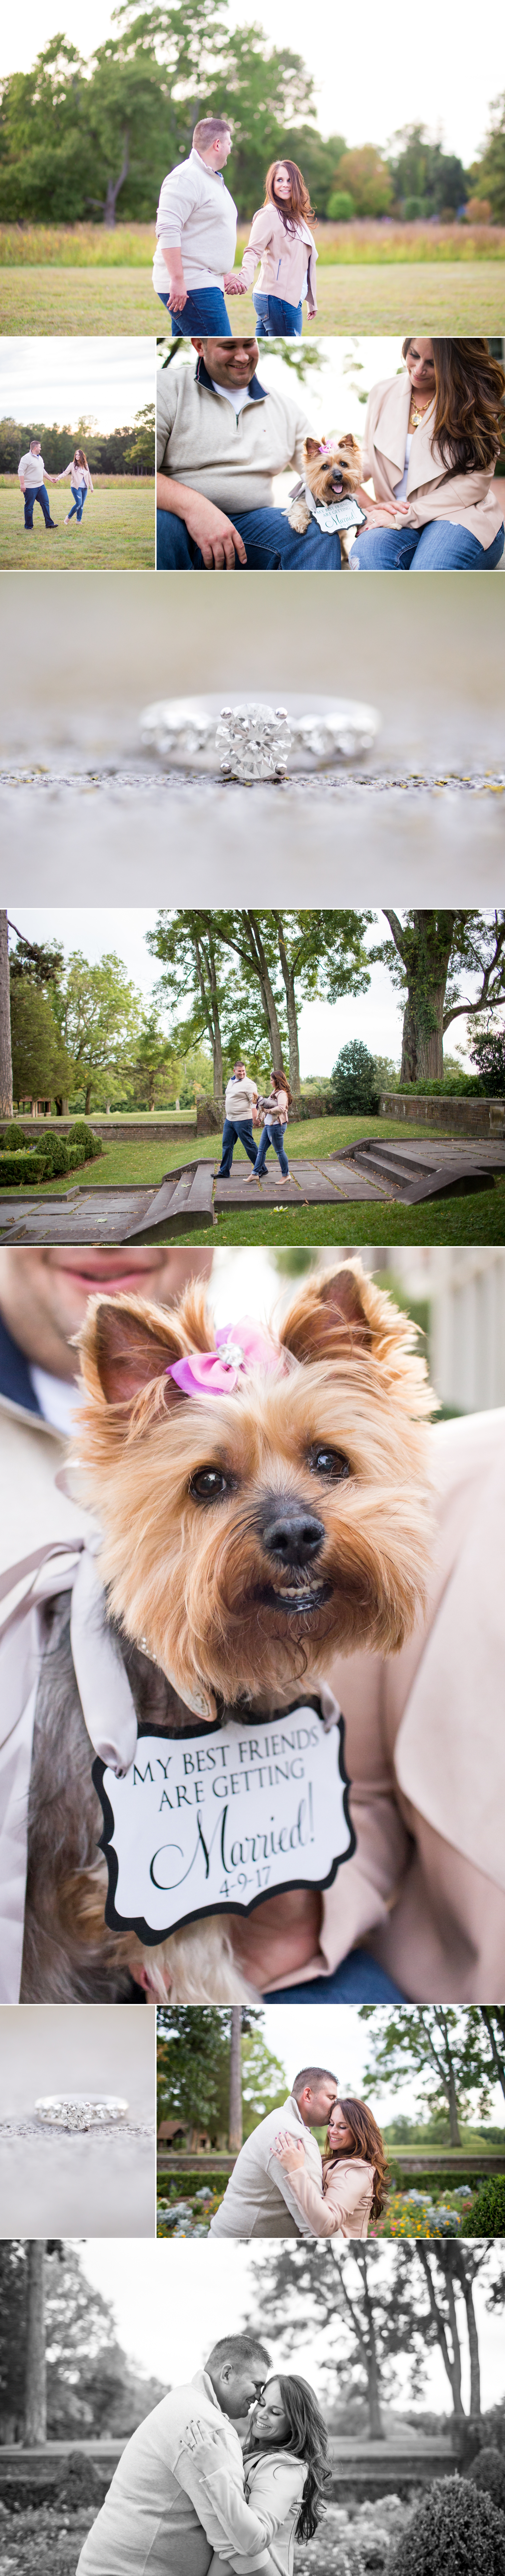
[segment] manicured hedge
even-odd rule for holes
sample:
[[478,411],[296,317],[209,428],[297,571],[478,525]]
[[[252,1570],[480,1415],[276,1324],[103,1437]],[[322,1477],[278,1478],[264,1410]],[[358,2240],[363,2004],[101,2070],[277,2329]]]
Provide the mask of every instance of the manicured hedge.
[[0,1187],[30,1186],[46,1179],[47,1167],[41,1154],[26,1150],[13,1152],[2,1152],[0,1164]]
[[476,2198],[473,2202],[471,2212],[463,2219],[462,2234],[473,2238],[479,2236],[495,2237],[505,2235],[505,2174],[497,2176],[490,2176],[482,2180]]
[[391,2576],[419,2576],[503,2576],[505,2564],[505,2518],[495,2507],[485,2490],[456,2475],[436,2482],[411,2518],[392,2560]]
[[81,1150],[81,1161],[93,1160],[103,1152],[102,1140],[88,1125],[84,1118],[74,1122],[68,1133],[67,1142],[69,1146],[78,1146]]
[[28,1149],[26,1136],[23,1129],[15,1121],[10,1121],[6,1129],[0,1131],[0,1152],[15,1152]]

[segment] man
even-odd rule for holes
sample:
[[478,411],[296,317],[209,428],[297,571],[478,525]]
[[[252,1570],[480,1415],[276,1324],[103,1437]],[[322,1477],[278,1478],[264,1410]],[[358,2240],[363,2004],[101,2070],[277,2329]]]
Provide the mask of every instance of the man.
[[156,222],[157,246],[153,266],[153,286],[172,316],[172,337],[189,334],[194,330],[232,333],[223,294],[242,294],[247,290],[238,273],[232,273],[236,247],[237,209],[221,175],[232,147],[229,122],[223,115],[201,119],[194,128],[192,153],[169,173],[162,184]]
[[[29,451],[21,458],[18,468],[18,474],[21,490],[24,497],[24,524],[26,530],[33,531],[33,511],[35,499],[41,505],[46,529],[54,529],[58,524],[51,518],[48,492],[46,486],[44,462],[41,455],[41,441],[34,436],[30,441]],[[58,479],[55,475],[47,474],[47,481],[54,485]]]
[[247,1077],[244,1065],[240,1060],[235,1066],[227,1085],[225,1097],[225,1115],[222,1142],[222,1160],[218,1175],[219,1179],[230,1179],[234,1147],[237,1142],[241,1142],[250,1161],[256,1163],[256,1148],[253,1137],[252,1112],[258,1097],[256,1085]]
[[285,509],[274,504],[273,478],[290,467],[302,474],[304,440],[311,428],[298,397],[273,384],[266,388],[257,377],[258,345],[255,338],[194,337],[197,366],[172,364],[159,372],[157,382],[157,569],[271,568],[340,569],[340,537],[322,531],[314,519],[303,536],[291,528]]
[[46,1249],[0,1249],[0,1428],[2,1484],[9,1511],[4,1511],[1,1561],[4,1568],[16,1563],[45,1539],[62,1540],[85,1528],[86,1516],[60,1489],[55,1480],[63,1468],[79,1402],[77,1356],[71,1342],[84,1320],[88,1297],[101,1290],[108,1294],[130,1291],[166,1305],[175,1300],[192,1274],[209,1274],[212,1256],[207,1251],[186,1252],[155,1247],[125,1251]]
[[78,2576],[139,2576],[148,2568],[150,2576],[207,2576],[214,2551],[253,2576],[257,2569],[274,2576],[273,2563],[267,2550],[268,2518],[245,2504],[242,2449],[237,2428],[261,2393],[271,2357],[255,2336],[227,2335],[214,2346],[206,2366],[186,2386],[170,2391],[138,2428],[126,2446],[100,2512],[85,2541],[78,2564]]
[[274,2110],[256,2127],[239,2153],[220,2208],[210,2223],[212,2236],[234,2236],[248,2241],[254,2237],[311,2237],[311,2230],[290,2187],[290,2180],[274,2153],[275,2139],[280,2129],[287,2129],[295,2135],[302,2125],[306,2133],[306,2163],[309,2174],[322,2189],[322,2162],[317,2140],[310,2135],[311,2128],[326,2126],[337,2097],[338,2079],[323,2068],[311,2066],[304,2069],[295,2077],[291,2094],[283,2108]]

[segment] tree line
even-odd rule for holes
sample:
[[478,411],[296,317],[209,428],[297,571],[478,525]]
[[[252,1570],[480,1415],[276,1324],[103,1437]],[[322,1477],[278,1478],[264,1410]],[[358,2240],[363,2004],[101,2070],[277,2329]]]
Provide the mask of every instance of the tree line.
[[[393,2401],[404,2379],[418,2405],[434,2350],[441,2355],[451,2416],[463,2431],[469,2420],[474,2427],[481,2420],[481,2384],[478,2313],[475,2294],[478,2285],[489,2312],[502,2312],[505,2299],[505,2275],[502,2246],[493,2247],[488,2240],[467,2242],[404,2239],[393,2249],[355,2241],[340,2252],[330,2239],[323,2250],[308,2242],[272,2253],[267,2276],[262,2265],[253,2264],[255,2324],[267,2334],[273,2316],[288,2352],[299,2352],[301,2316],[306,2334],[324,2338],[324,2367],[329,2395],[329,2424],[345,2429],[346,2408],[358,2399],[365,2406],[370,2438],[385,2439],[383,2407]],[[496,2422],[503,2445],[504,2404],[485,2419],[491,2442]],[[470,2409],[464,2406],[463,2389],[465,2365],[470,2385]]]
[[13,2238],[0,2242],[0,2442],[18,2442],[40,2446],[48,2440],[83,2441],[116,2433],[127,2436],[166,2392],[161,2384],[134,2367],[118,2341],[108,2301],[86,2277],[79,2248],[59,2240]]
[[136,415],[133,424],[105,433],[95,432],[91,423],[82,418],[75,424],[47,424],[34,417],[22,424],[7,415],[0,419],[0,473],[17,473],[20,458],[27,450],[32,436],[40,439],[45,464],[49,472],[57,474],[63,470],[77,445],[84,447],[92,476],[109,475],[155,475],[155,403],[143,407]]
[[[360,2008],[360,2020],[370,2025],[370,2057],[363,2074],[364,2097],[389,2088],[393,2095],[410,2082],[421,2109],[418,2123],[398,2114],[385,2133],[387,2144],[426,2141],[460,2147],[464,2142],[461,2132],[469,2124],[491,2143],[505,2138],[505,2007],[406,2006],[401,2012],[367,2005]],[[178,2008],[162,2007],[158,2014],[158,2116],[178,2119],[191,2131],[205,2128],[215,2149],[229,2145],[230,2044],[235,2007]],[[268,2048],[263,2031],[264,2010],[237,2007],[241,2031],[243,2133],[246,2137],[269,2110],[282,2106],[295,2068],[286,2071]],[[502,2096],[503,2127],[489,2125],[495,2087]]]
[[[490,1091],[503,1080],[503,1024],[494,1016],[505,1008],[505,911],[437,910],[385,911],[389,936],[369,937],[382,926],[372,910],[161,910],[145,944],[162,969],[148,1008],[114,952],[91,965],[79,950],[66,960],[56,942],[43,947],[20,936],[4,915],[0,917],[0,1094],[3,1116],[12,1100],[50,1099],[64,1115],[69,1106],[127,1108],[188,1105],[200,1093],[210,1093],[220,1113],[227,1077],[239,1056],[262,1086],[274,1067],[285,1064],[295,1104],[301,1097],[299,1017],[305,1002],[364,999],[369,991],[373,964],[387,965],[403,1016],[400,1088],[443,1079],[443,1042],[449,1028],[470,1015],[472,1051]],[[374,1061],[356,1038],[351,1051]]]
[[423,125],[411,124],[393,138],[389,153],[369,143],[350,152],[342,135],[321,138],[315,122],[314,82],[301,57],[289,47],[272,46],[260,25],[229,27],[225,0],[186,0],[172,8],[158,6],[139,14],[132,0],[114,11],[114,30],[87,62],[60,31],[42,51],[30,72],[10,75],[0,91],[0,219],[6,222],[77,222],[152,221],[164,173],[188,154],[195,122],[205,114],[227,110],[234,139],[228,177],[241,218],[249,219],[262,200],[266,168],[272,159],[286,155],[302,166],[319,219],[343,216],[453,218],[470,202],[485,197],[494,221],[505,214],[505,100],[496,101],[484,153],[470,169],[430,140]]

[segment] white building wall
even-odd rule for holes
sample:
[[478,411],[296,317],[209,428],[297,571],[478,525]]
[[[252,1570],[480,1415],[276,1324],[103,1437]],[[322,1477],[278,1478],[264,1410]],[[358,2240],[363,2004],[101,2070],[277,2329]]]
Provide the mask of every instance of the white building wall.
[[467,1412],[505,1405],[505,1250],[481,1246],[464,1248],[396,1248],[388,1250],[387,1265],[410,1297],[430,1299],[430,1357],[432,1381],[442,1403]]

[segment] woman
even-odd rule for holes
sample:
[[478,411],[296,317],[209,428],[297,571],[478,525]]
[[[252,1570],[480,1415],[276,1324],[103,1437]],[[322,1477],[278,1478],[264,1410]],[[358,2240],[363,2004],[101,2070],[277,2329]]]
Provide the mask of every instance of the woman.
[[289,160],[270,165],[266,178],[264,206],[254,216],[240,274],[242,283],[251,288],[257,263],[261,262],[258,283],[253,292],[253,303],[257,320],[256,335],[258,340],[279,335],[300,336],[302,331],[302,306],[306,296],[310,318],[316,313],[315,272],[317,249],[307,219],[312,212],[309,193],[298,165]]
[[349,2098],[336,2102],[328,2127],[323,2162],[322,2191],[306,2169],[304,2141],[284,2132],[276,2138],[274,2151],[290,2180],[290,2185],[315,2237],[340,2235],[347,2239],[367,2239],[370,2220],[376,2221],[385,2205],[387,2168],[382,2137],[369,2107],[360,2101]]
[[406,374],[383,380],[371,389],[366,413],[363,446],[363,478],[373,480],[375,503],[362,488],[357,496],[367,509],[367,528],[359,533],[348,555],[352,569],[495,569],[501,558],[505,544],[504,511],[500,484],[493,483],[504,419],[505,371],[490,354],[486,339],[426,339],[415,337],[402,342]]
[[263,1132],[253,1168],[247,1178],[260,1180],[265,1168],[269,1144],[273,1145],[280,1164],[280,1186],[289,1178],[289,1165],[284,1149],[284,1133],[287,1125],[292,1096],[284,1071],[280,1069],[271,1073],[271,1092],[268,1102],[258,1100],[257,1110],[263,1121]]
[[[302,2378],[281,2376],[267,2381],[250,2417],[244,2446],[245,2498],[269,2526],[266,2546],[280,2576],[292,2576],[295,2540],[305,2544],[315,2535],[322,2510],[325,2486],[329,2483],[326,2429],[311,2389]],[[215,2552],[207,2576],[234,2576],[231,2566]]]
[[72,507],[66,515],[64,524],[68,524],[73,515],[77,514],[77,525],[81,524],[85,500],[88,491],[93,492],[92,480],[85,453],[81,447],[76,447],[73,458],[68,465],[56,479],[58,481],[71,478]]

